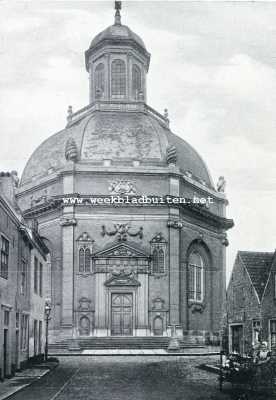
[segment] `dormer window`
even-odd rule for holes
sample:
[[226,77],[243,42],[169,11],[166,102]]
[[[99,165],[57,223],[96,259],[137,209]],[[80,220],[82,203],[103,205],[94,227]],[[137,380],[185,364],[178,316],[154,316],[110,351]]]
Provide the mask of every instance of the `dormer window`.
[[142,80],[141,71],[139,67],[138,67],[135,63],[132,68],[132,91],[134,99],[138,99],[140,94],[142,90]]
[[112,62],[111,67],[111,90],[112,98],[118,99],[122,99],[125,98],[126,94],[126,66],[124,61],[119,59],[117,59]]
[[97,98],[101,98],[104,92],[105,76],[104,64],[102,63],[101,63],[97,65],[95,71],[95,97]]

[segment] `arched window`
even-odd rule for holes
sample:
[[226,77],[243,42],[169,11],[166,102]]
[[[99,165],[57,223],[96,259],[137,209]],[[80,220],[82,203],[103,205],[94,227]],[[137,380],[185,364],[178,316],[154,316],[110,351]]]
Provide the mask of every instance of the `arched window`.
[[83,248],[82,247],[79,251],[79,272],[84,272],[85,268],[85,252]]
[[125,62],[121,60],[117,59],[112,62],[111,67],[111,93],[113,98],[115,98],[120,99],[125,97],[126,93],[126,69]]
[[165,271],[165,257],[164,250],[161,248],[157,249],[154,249],[152,253],[152,272],[158,274],[163,274]]
[[142,89],[142,85],[141,72],[140,68],[136,65],[134,64],[132,68],[132,90],[134,98],[137,99]]
[[90,250],[91,249],[87,248],[85,250],[85,272],[90,272]]
[[158,263],[159,273],[164,273],[165,271],[165,258],[164,251],[163,249],[159,249],[158,252]]
[[152,254],[152,272],[154,273],[158,273],[158,253],[157,249],[154,249],[153,253]]
[[189,300],[200,302],[203,300],[203,280],[204,268],[204,264],[203,260],[201,256],[197,251],[194,251],[190,254],[189,259],[188,271],[189,277]]
[[105,76],[104,65],[105,64],[102,63],[98,64],[95,70],[95,89],[96,97],[101,97],[104,91]]

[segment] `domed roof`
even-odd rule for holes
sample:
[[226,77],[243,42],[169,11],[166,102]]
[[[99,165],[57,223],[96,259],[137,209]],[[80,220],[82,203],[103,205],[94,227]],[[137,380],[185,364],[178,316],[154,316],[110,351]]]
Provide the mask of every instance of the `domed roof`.
[[144,43],[142,39],[127,26],[118,24],[115,24],[108,27],[104,30],[98,34],[96,36],[92,41],[90,47],[90,49],[97,46],[100,43],[105,40],[115,40],[113,41],[119,40],[121,45],[124,41],[128,41],[130,40],[135,42],[145,50],[146,50],[145,44]]
[[110,159],[114,162],[114,171],[117,165],[126,165],[133,160],[140,160],[141,165],[166,166],[166,153],[168,146],[173,145],[177,150],[177,164],[181,171],[191,173],[195,179],[205,182],[207,186],[212,187],[212,181],[205,164],[199,155],[187,142],[175,135],[152,115],[140,112],[123,112],[97,111],[90,114],[47,139],[35,151],[30,158],[22,174],[21,185],[45,177],[51,172],[60,170],[66,166],[65,150],[68,139],[73,139],[78,150],[78,162],[100,165],[103,160]]

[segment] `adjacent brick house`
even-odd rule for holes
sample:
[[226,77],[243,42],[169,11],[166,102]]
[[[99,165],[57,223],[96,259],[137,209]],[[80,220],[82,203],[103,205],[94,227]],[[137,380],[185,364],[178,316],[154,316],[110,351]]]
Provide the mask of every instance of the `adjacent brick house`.
[[267,341],[270,347],[276,346],[276,252],[255,252],[239,251],[236,258],[227,291],[227,311],[228,333],[228,343],[230,352],[248,353],[252,350],[252,345],[259,341]]
[[[45,300],[43,296],[43,277],[46,272],[46,258],[48,250],[35,229],[27,226],[14,199],[14,194],[16,182],[16,175],[11,173],[0,173],[0,250],[1,254],[0,261],[0,379],[12,375],[14,371],[20,368],[31,358],[43,353],[44,331],[44,304]],[[38,295],[34,290],[34,279],[35,263],[38,263],[39,289]]]

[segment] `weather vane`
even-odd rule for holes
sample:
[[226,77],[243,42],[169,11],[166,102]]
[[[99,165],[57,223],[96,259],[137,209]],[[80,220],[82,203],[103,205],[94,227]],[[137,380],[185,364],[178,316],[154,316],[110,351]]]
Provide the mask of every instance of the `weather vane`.
[[115,11],[116,9],[115,18],[115,24],[120,25],[121,23],[121,18],[120,11],[122,7],[122,2],[120,1],[115,1]]

